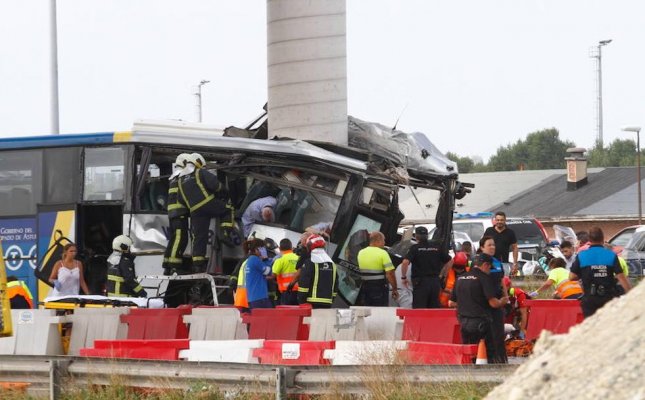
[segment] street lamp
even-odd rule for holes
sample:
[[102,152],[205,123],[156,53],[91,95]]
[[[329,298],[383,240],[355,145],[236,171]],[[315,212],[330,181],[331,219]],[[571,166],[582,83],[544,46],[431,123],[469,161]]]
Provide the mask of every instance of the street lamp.
[[642,224],[642,213],[641,190],[641,170],[640,147],[640,133],[641,127],[633,126],[627,126],[622,128],[623,131],[631,132],[635,132],[637,137],[637,180],[638,202],[638,225]]
[[202,86],[203,86],[211,81],[205,80],[201,80],[197,87],[197,92],[195,93],[196,99],[197,118],[200,123],[202,122]]
[[598,86],[597,90],[598,94],[597,101],[597,141],[600,148],[603,148],[603,122],[602,99],[602,71],[601,67],[602,65],[601,61],[602,57],[602,47],[607,45],[612,42],[612,39],[598,41],[597,52],[590,57],[597,59],[597,78]]

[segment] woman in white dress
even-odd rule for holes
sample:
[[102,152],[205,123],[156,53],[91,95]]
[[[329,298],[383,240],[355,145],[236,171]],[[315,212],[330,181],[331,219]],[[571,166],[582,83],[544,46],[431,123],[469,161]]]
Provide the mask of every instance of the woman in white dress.
[[90,294],[90,292],[84,278],[83,269],[83,265],[80,261],[75,259],[77,252],[76,244],[70,243],[64,246],[62,259],[55,264],[48,280],[55,286],[50,295],[51,296],[74,296],[79,295],[81,288],[84,294]]

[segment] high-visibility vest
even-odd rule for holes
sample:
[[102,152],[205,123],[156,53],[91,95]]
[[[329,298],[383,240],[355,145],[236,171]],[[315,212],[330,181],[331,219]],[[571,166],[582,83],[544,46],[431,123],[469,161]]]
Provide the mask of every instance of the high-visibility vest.
[[242,308],[249,308],[248,304],[246,284],[245,283],[245,269],[247,261],[246,259],[241,266],[239,270],[238,276],[237,287],[234,294],[234,306]]
[[[287,291],[290,284],[296,274],[296,264],[299,258],[300,257],[291,251],[285,251],[283,255],[274,261],[272,268],[273,272],[276,276],[276,278],[278,289],[281,293]],[[299,285],[295,284],[292,290],[297,291]]]
[[572,296],[577,295],[582,295],[583,290],[578,281],[565,280],[558,285],[556,289],[556,292],[559,298],[566,299]]
[[[445,286],[440,292],[439,299],[441,306],[447,308],[450,297],[456,281],[456,274],[454,268],[449,268],[448,273],[446,277]],[[466,267],[464,272],[467,272],[471,269],[468,267]]]
[[10,299],[18,295],[23,297],[29,305],[29,308],[33,308],[33,297],[29,289],[25,283],[21,281],[12,281],[7,283],[7,297]]

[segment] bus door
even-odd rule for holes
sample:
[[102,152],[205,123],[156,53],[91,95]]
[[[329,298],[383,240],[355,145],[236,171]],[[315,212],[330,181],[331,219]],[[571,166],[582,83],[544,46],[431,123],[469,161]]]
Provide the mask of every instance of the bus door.
[[41,205],[40,203],[37,207],[37,232],[38,242],[37,246],[38,252],[38,267],[35,271],[35,275],[39,280],[37,290],[33,295],[39,301],[43,301],[48,295],[51,289],[51,286],[48,281],[55,263],[61,259],[64,246],[69,243],[76,243],[77,213],[76,204]]

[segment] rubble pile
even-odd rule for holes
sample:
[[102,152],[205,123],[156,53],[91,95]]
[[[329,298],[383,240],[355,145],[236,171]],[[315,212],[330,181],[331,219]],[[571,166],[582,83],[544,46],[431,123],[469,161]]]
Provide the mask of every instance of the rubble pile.
[[506,399],[513,400],[536,399],[645,399],[645,383],[643,379],[645,371],[645,292],[645,284],[640,284],[626,295],[615,299],[582,323],[574,327],[565,335],[553,335],[544,331],[537,342],[534,353],[517,371],[502,384],[489,393],[486,399]]

